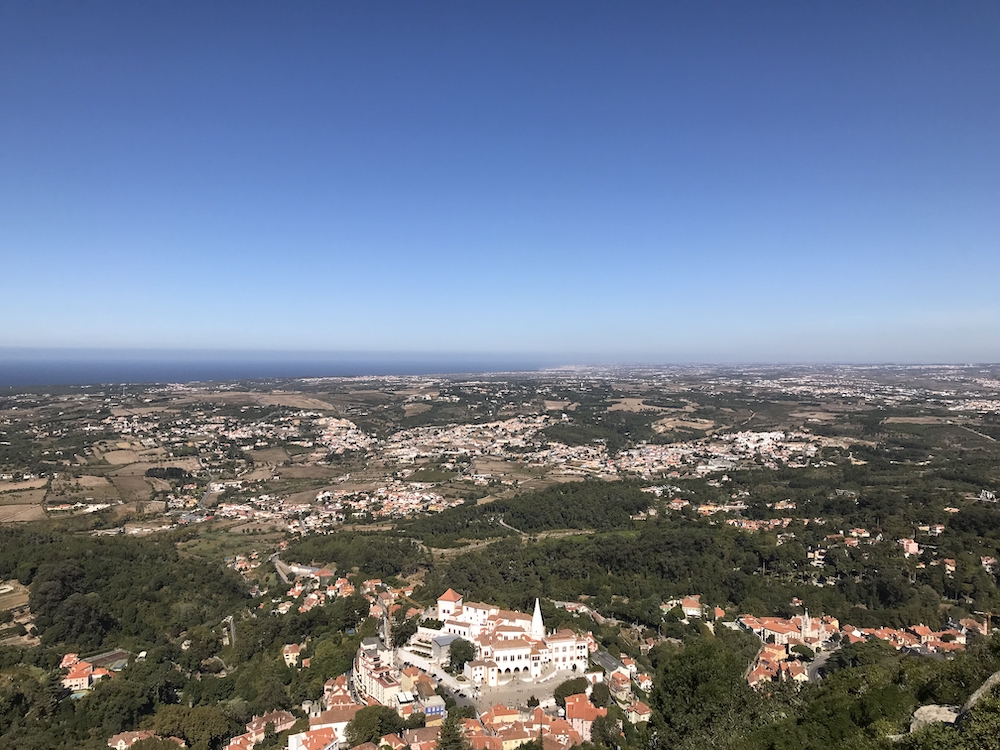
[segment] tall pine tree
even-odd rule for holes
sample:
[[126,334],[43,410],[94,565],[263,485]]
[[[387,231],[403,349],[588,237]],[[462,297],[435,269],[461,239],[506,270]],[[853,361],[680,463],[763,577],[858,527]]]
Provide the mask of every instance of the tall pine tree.
[[454,711],[450,711],[442,725],[439,735],[438,742],[438,750],[471,750],[471,745],[467,741],[463,735],[459,721],[458,713]]

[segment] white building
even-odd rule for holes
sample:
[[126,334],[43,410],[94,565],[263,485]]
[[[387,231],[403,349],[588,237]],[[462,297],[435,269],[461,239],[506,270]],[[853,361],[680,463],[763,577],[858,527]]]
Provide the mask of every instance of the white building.
[[356,655],[353,672],[353,682],[358,695],[364,699],[370,699],[384,706],[395,707],[395,697],[400,689],[400,683],[394,678],[393,653],[376,636],[363,640]]
[[449,588],[438,600],[438,614],[443,623],[442,629],[444,633],[461,637],[472,642],[476,649],[476,659],[467,663],[464,670],[466,678],[475,683],[495,686],[504,675],[537,679],[552,671],[587,672],[589,652],[585,638],[569,630],[546,633],[538,599],[531,617],[524,613],[500,609],[492,605],[481,603],[464,604],[463,596]]

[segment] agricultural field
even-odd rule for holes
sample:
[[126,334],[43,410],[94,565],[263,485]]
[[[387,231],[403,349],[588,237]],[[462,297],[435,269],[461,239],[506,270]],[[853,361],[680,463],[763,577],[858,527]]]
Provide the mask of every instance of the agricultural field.
[[147,480],[140,476],[131,476],[127,475],[121,476],[111,475],[110,480],[123,502],[132,502],[138,500],[147,500],[152,496],[153,488]]
[[0,611],[4,611],[22,607],[28,604],[29,593],[28,588],[15,579],[0,582]]
[[43,506],[36,504],[30,505],[0,505],[0,523],[22,523],[32,521],[40,521],[46,519],[46,514]]
[[41,503],[47,494],[45,488],[38,488],[0,493],[0,505],[12,505],[35,504]]

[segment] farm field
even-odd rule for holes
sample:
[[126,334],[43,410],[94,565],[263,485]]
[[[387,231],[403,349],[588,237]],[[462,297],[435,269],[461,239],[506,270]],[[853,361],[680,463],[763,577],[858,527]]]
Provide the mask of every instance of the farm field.
[[147,500],[152,496],[153,489],[149,482],[141,476],[112,476],[110,480],[114,486],[123,501],[126,502],[137,500]]
[[29,594],[28,588],[15,579],[12,580],[0,582],[0,611],[3,611],[22,607],[28,604]]
[[31,505],[0,505],[0,523],[16,523],[45,520],[46,514],[42,506],[37,504]]
[[47,485],[49,480],[44,478],[17,482],[4,481],[6,482],[0,482],[0,494],[10,492],[42,488]]
[[42,488],[0,493],[0,505],[13,505],[34,504],[41,503],[46,494],[46,490]]

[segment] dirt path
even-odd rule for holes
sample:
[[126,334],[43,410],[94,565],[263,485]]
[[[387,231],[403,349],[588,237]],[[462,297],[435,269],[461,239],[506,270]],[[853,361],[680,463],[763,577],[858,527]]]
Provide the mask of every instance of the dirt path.
[[984,434],[964,425],[958,425],[963,429],[975,435],[985,439],[992,442],[996,443],[998,441],[996,439],[989,435]]

